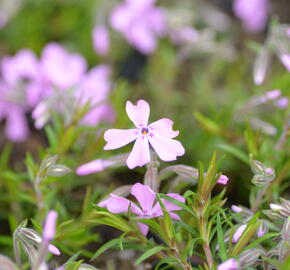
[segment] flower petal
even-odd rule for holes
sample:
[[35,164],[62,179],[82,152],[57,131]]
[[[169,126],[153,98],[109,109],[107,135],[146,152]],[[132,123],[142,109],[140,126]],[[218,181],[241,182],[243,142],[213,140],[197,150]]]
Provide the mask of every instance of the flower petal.
[[109,150],[116,149],[128,144],[133,141],[137,138],[138,130],[136,129],[110,129],[106,131],[104,135],[104,138],[107,143],[104,147],[105,150]]
[[109,199],[105,200],[103,204],[102,205],[102,201],[99,205],[105,206],[111,213],[127,213],[130,205],[130,211],[135,214],[140,215],[142,214],[142,212],[140,208],[137,205],[125,198],[117,196],[113,194],[111,194]]
[[179,141],[169,138],[158,135],[160,134],[154,133],[153,136],[148,136],[150,144],[151,144],[154,149],[161,160],[166,161],[171,161],[176,160],[176,156],[181,156],[185,153],[185,149]]
[[143,210],[143,212],[145,215],[151,212],[156,195],[154,191],[152,191],[150,187],[146,185],[144,185],[140,183],[136,183],[132,188],[131,190],[131,194],[137,199],[140,205]]
[[149,115],[150,113],[150,109],[149,105],[146,101],[142,100],[137,101],[137,105],[133,105],[130,101],[127,101],[126,106],[126,111],[130,119],[135,125],[136,127],[140,127],[145,126],[148,124]]
[[163,118],[150,124],[149,127],[150,127],[156,132],[162,136],[170,138],[174,138],[174,137],[178,136],[179,132],[180,131],[174,131],[172,128],[173,125],[173,121],[169,119],[165,118]]
[[[167,199],[162,199],[162,201],[165,207],[168,212],[172,211],[181,210],[182,208],[173,203],[166,200]],[[181,203],[185,203],[185,199],[180,195],[175,193],[170,193],[166,194],[166,195],[172,198],[181,202]]]
[[138,136],[131,152],[126,162],[129,169],[132,169],[136,167],[136,166],[140,166],[140,167],[144,165],[150,161],[150,157],[148,138],[142,135],[141,135],[139,136]]
[[139,222],[137,224],[141,232],[144,236],[146,236],[149,230],[149,227],[143,223]]

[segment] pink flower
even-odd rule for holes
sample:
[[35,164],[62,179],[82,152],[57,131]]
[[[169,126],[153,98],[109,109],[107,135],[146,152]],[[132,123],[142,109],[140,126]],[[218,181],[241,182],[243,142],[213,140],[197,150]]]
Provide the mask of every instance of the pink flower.
[[86,70],[86,61],[81,55],[67,52],[64,47],[57,43],[50,43],[45,46],[42,52],[41,63],[42,73],[46,80],[50,83],[52,87],[56,87],[62,90],[66,90],[77,85],[82,78]]
[[123,3],[118,5],[113,11],[111,15],[111,26],[117,31],[121,32],[130,44],[141,52],[145,54],[149,54],[153,52],[157,45],[156,38],[164,35],[166,30],[166,20],[164,12],[161,8],[154,6],[155,0],[125,0]]
[[[135,214],[141,219],[149,219],[158,217],[163,216],[162,208],[158,202],[156,202],[156,194],[149,186],[137,183],[132,186],[130,193],[136,198],[140,206],[140,207],[133,202],[125,198],[121,197],[111,194],[109,198],[99,203],[98,206],[102,207],[106,207],[110,212],[115,213],[127,213],[130,206],[130,211]],[[182,209],[178,206],[166,200],[162,199],[162,202],[172,218],[178,220],[180,219],[178,215],[171,211],[177,211]],[[178,194],[174,193],[168,193],[167,195],[183,203],[186,202],[184,198]],[[143,235],[146,235],[148,232],[148,226],[138,221],[138,225]]]
[[287,97],[283,97],[279,99],[278,99],[275,104],[276,104],[277,107],[282,109],[287,108],[287,107],[289,103],[289,99]]
[[104,148],[106,150],[116,149],[128,144],[135,140],[135,143],[131,152],[126,162],[128,167],[132,169],[138,166],[142,166],[146,164],[150,161],[150,149],[149,144],[153,148],[161,160],[166,161],[171,161],[176,160],[177,156],[182,156],[185,152],[185,151],[182,145],[179,141],[172,139],[179,134],[179,131],[172,130],[173,122],[169,119],[163,118],[148,125],[148,120],[150,112],[149,104],[143,100],[139,100],[135,106],[128,100],[126,104],[126,110],[130,119],[134,124],[136,128],[130,129],[112,129],[105,131],[104,138],[107,143]]
[[258,32],[262,31],[265,27],[267,23],[269,11],[269,4],[268,0],[235,0],[233,6],[233,10],[237,17],[242,20],[243,25],[247,31],[254,32]]
[[98,54],[103,56],[107,54],[110,48],[110,43],[108,30],[105,26],[101,25],[96,25],[94,29],[93,30],[93,42],[94,48],[95,50]]
[[237,261],[235,259],[231,258],[219,265],[218,266],[218,270],[238,270],[239,267]]
[[110,79],[111,72],[111,68],[107,65],[100,65],[95,67],[86,74],[81,81],[79,87],[76,92],[76,97],[83,105],[90,101],[91,108],[82,120],[82,123],[86,125],[93,126],[97,125],[100,121],[105,120],[108,122],[112,122],[115,116],[112,107],[108,103],[108,99],[112,86]]

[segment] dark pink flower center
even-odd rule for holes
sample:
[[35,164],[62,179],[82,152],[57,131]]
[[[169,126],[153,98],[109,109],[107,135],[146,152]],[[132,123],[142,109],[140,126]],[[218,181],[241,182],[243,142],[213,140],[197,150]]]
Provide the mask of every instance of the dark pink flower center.
[[141,133],[144,135],[146,135],[149,131],[147,127],[144,127],[141,129]]

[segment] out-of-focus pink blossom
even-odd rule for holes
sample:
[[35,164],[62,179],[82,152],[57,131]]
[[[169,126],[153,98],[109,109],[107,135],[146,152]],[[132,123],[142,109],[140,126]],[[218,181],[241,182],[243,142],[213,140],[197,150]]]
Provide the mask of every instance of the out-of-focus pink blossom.
[[[109,198],[97,204],[101,207],[106,207],[110,212],[115,213],[127,213],[130,206],[130,211],[138,216],[138,218],[145,219],[149,219],[158,217],[163,216],[163,212],[161,206],[156,200],[156,194],[149,186],[137,183],[131,187],[131,194],[135,197],[139,204],[139,206],[129,200],[128,199],[111,194]],[[171,218],[179,220],[180,218],[177,214],[172,211],[177,211],[182,209],[182,208],[164,199],[161,199],[163,203]],[[168,193],[167,196],[171,197],[183,203],[186,202],[184,198],[178,194],[174,193]],[[138,225],[142,234],[146,235],[148,232],[148,226],[138,221]]]
[[46,80],[52,84],[52,86],[62,90],[66,90],[77,85],[84,75],[87,67],[85,59],[81,55],[67,52],[64,47],[57,43],[48,43],[43,50],[41,58],[41,66],[43,74]]
[[157,38],[165,35],[166,31],[166,17],[164,12],[161,8],[154,6],[156,1],[150,0],[151,1],[137,0],[126,0],[117,6],[113,11],[111,15],[111,26],[117,31],[121,32],[130,44],[141,52],[145,54],[149,54],[153,52],[157,46]]
[[57,212],[53,210],[52,210],[48,212],[44,226],[43,233],[43,238],[44,238],[50,241],[51,240],[54,238],[55,232],[56,223],[57,217]]
[[283,109],[287,108],[289,103],[289,99],[287,97],[283,97],[279,99],[278,99],[275,104],[276,104],[276,106],[282,109]]
[[109,160],[99,159],[97,159],[82,165],[79,167],[78,167],[76,171],[77,175],[86,175],[102,171],[108,167],[109,167],[115,164],[116,162]]
[[231,258],[219,265],[218,266],[218,270],[238,270],[239,267],[237,261],[235,259]]
[[134,124],[136,128],[130,129],[112,129],[105,131],[104,138],[107,143],[104,148],[106,150],[116,149],[128,144],[133,141],[136,140],[132,150],[126,162],[128,167],[132,169],[138,166],[143,166],[151,160],[149,148],[149,143],[162,161],[171,161],[176,160],[177,156],[182,156],[185,152],[185,151],[182,145],[179,141],[172,139],[179,134],[179,131],[174,131],[172,128],[173,123],[170,119],[164,118],[154,122],[148,125],[150,110],[149,104],[143,100],[139,100],[135,106],[129,101],[127,101],[126,108],[127,113],[130,119]]
[[217,183],[220,184],[226,185],[229,180],[229,178],[225,175],[221,175],[218,179]]
[[270,5],[268,0],[235,0],[233,6],[233,10],[235,14],[238,18],[242,20],[243,25],[247,31],[252,32],[258,32],[262,31],[265,27],[267,23]]
[[34,54],[30,50],[22,49],[14,57],[4,57],[1,62],[1,70],[2,79],[0,82],[0,120],[6,119],[5,135],[10,141],[17,142],[22,142],[28,137],[29,131],[25,115],[33,104],[38,101],[39,92],[37,88],[30,87],[34,83],[32,82],[38,78],[38,70],[39,68],[37,60]]
[[245,230],[247,226],[247,224],[244,224],[239,227],[238,228],[235,232],[233,236],[232,241],[233,243],[237,243],[241,236]]
[[266,98],[271,100],[276,99],[280,96],[281,96],[281,91],[278,89],[274,89],[276,90],[272,90],[265,93],[265,96]]
[[101,65],[94,68],[89,72],[85,75],[80,83],[80,87],[76,90],[76,97],[83,105],[89,102],[91,107],[89,111],[85,116],[82,121],[82,123],[88,125],[93,126],[97,125],[100,121],[104,120],[108,122],[112,122],[114,120],[115,116],[114,112],[112,108],[108,103],[108,99],[112,86],[110,79],[111,72],[111,68],[107,65]]
[[236,213],[239,213],[243,211],[244,210],[240,207],[235,205],[232,205],[231,208],[232,211]]
[[186,43],[193,43],[197,41],[199,37],[199,32],[195,29],[191,27],[184,27],[184,28],[176,30],[173,30],[170,34],[170,36],[172,40],[175,44]]
[[94,50],[95,48],[96,53],[103,56],[107,54],[110,48],[110,42],[108,30],[105,26],[101,25],[96,25],[93,30],[92,36],[93,40]]

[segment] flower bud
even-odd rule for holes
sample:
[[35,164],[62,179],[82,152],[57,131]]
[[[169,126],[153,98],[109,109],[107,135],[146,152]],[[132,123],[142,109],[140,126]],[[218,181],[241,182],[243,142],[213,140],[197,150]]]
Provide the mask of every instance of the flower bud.
[[252,180],[252,183],[257,186],[263,186],[269,184],[275,177],[275,173],[274,169],[267,167],[261,162],[257,160],[251,160],[250,164],[251,166],[251,168],[254,174],[254,176]]
[[232,211],[236,213],[242,212],[244,210],[240,207],[235,205],[232,205],[231,208]]
[[245,230],[247,226],[247,224],[242,224],[244,225],[239,226],[237,230],[235,232],[233,236],[232,241],[233,243],[237,243],[241,236]]
[[66,166],[61,164],[57,164],[57,165],[50,166],[47,171],[47,175],[50,176],[60,177],[65,175],[71,172],[71,169]]
[[219,265],[218,264],[218,268],[216,269],[221,270],[238,270],[239,267],[237,261],[235,259],[231,258]]
[[268,228],[266,224],[264,223],[266,222],[261,222],[260,226],[258,227],[257,236],[257,237],[261,237],[268,232]]
[[271,209],[274,213],[279,214],[280,217],[283,218],[288,218],[290,215],[290,201],[288,201],[282,198],[280,198],[281,204],[275,204],[271,203],[270,206]]
[[239,262],[241,267],[244,268],[252,266],[256,263],[261,255],[265,253],[264,252],[262,249],[254,248],[253,249],[249,249],[243,252],[239,257]]

